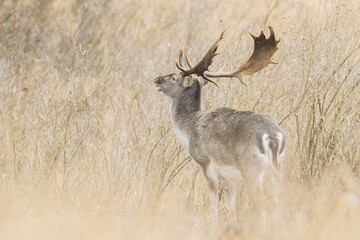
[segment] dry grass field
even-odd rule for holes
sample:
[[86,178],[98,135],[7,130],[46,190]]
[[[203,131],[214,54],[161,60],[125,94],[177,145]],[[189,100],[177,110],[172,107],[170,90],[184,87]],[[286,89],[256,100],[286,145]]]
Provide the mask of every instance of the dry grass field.
[[[311,239],[360,239],[360,1],[232,0],[189,0],[183,1],[151,0],[1,0],[0,5],[0,240],[29,239]],[[220,45],[221,56],[216,57],[211,69],[216,70],[227,62],[226,70],[233,69],[249,57],[254,46],[248,31],[258,35],[262,29],[268,34],[267,25],[272,25],[281,41],[274,58],[280,64],[269,66],[263,71],[245,79],[247,88],[234,79],[218,79],[220,89],[209,83],[203,91],[203,110],[224,106],[242,110],[249,110],[273,117],[287,133],[287,146],[283,182],[277,205],[266,204],[266,216],[251,207],[245,189],[238,197],[237,221],[233,221],[224,212],[215,223],[211,206],[213,197],[200,170],[174,136],[169,113],[169,98],[155,90],[153,80],[157,76],[177,71],[175,61],[181,47],[192,48],[191,59],[199,60],[224,27],[229,26],[224,39]]]

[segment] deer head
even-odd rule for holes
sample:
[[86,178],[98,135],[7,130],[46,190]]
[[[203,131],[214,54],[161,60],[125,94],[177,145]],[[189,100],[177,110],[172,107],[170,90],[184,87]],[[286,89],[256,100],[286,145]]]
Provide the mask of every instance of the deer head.
[[175,73],[162,76],[158,77],[154,81],[158,90],[158,91],[162,91],[165,94],[171,98],[175,98],[185,91],[188,91],[194,88],[195,86],[200,84],[199,78],[195,75],[193,74],[188,76],[184,75],[185,74],[181,72],[179,73]]
[[273,55],[278,49],[277,44],[281,41],[275,39],[275,34],[272,27],[269,26],[270,32],[270,37],[266,38],[263,32],[257,37],[250,33],[254,40],[254,51],[248,61],[232,72],[222,72],[223,67],[217,72],[212,72],[207,68],[212,64],[214,56],[218,55],[217,51],[218,45],[224,35],[225,30],[221,33],[219,38],[216,41],[209,49],[203,58],[194,66],[189,59],[189,52],[185,55],[186,68],[184,61],[184,49],[180,50],[179,58],[176,62],[176,66],[182,72],[178,73],[170,74],[158,77],[154,81],[159,90],[164,92],[164,93],[172,98],[183,92],[192,88],[195,82],[199,86],[199,80],[198,76],[205,79],[204,85],[209,81],[217,86],[219,85],[211,78],[230,77],[230,78],[235,77],[239,79],[242,84],[246,85],[243,79],[243,75],[251,75],[262,70],[264,68],[269,64],[278,64],[271,59]]

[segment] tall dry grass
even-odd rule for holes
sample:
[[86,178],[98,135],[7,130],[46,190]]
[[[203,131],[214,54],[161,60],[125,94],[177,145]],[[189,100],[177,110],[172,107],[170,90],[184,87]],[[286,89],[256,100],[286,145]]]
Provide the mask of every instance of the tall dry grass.
[[[359,95],[360,71],[360,7],[358,1],[253,1],[224,0],[193,1],[135,1],[3,0],[0,6],[0,239],[357,239],[360,233],[359,140],[360,99]],[[198,60],[224,27],[228,26],[226,37],[221,44],[221,54],[214,62],[213,70],[228,62],[228,69],[233,69],[251,54],[252,41],[248,34],[266,30],[266,25],[272,25],[281,38],[280,49],[274,58],[281,63],[246,79],[250,86],[244,87],[234,80],[218,80],[221,87],[207,86],[203,94],[203,109],[226,106],[241,110],[250,110],[276,118],[287,134],[287,153],[282,190],[277,206],[267,206],[267,215],[263,216],[250,207],[245,191],[239,196],[237,221],[232,221],[226,216],[214,224],[210,207],[212,196],[200,171],[174,137],[168,112],[169,99],[154,90],[152,80],[159,75],[176,71],[175,62],[179,49],[184,46],[192,48],[192,59]]]

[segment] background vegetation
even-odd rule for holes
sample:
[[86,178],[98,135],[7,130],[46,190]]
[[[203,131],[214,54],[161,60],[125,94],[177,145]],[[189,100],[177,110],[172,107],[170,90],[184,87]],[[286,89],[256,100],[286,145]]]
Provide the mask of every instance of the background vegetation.
[[[273,0],[269,1],[205,0],[168,1],[164,0],[96,0],[2,0],[0,4],[0,233],[1,239],[357,239],[360,234],[359,140],[360,136],[360,8],[359,1],[315,1]],[[199,60],[224,27],[228,26],[225,39],[221,42],[221,53],[211,68],[215,70],[227,62],[227,70],[234,69],[251,54],[253,43],[248,31],[257,34],[263,29],[268,34],[267,25],[272,25],[281,41],[279,50],[273,58],[281,63],[268,67],[264,71],[246,79],[250,86],[244,87],[237,80],[219,79],[220,89],[208,84],[203,94],[203,110],[224,106],[269,115],[278,121],[287,134],[287,154],[284,169],[284,182],[278,206],[268,205],[268,213],[264,218],[252,211],[245,192],[238,198],[238,221],[231,221],[225,217],[214,224],[209,206],[213,198],[199,169],[173,135],[168,111],[169,99],[154,90],[152,78],[176,71],[175,61],[181,47],[192,48],[192,62]]]

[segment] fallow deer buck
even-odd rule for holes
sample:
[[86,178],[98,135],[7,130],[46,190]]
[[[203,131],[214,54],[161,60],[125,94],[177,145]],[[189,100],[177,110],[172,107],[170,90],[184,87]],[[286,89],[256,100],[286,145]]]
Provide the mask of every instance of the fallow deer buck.
[[[279,125],[271,118],[248,111],[238,111],[224,107],[202,112],[201,107],[201,92],[204,85],[208,82],[218,84],[211,78],[228,77],[236,77],[246,86],[242,75],[251,75],[261,70],[272,62],[272,56],[278,49],[277,45],[280,40],[276,40],[273,28],[269,26],[270,32],[270,37],[266,38],[263,32],[257,37],[251,34],[255,43],[254,51],[248,61],[233,72],[210,72],[208,69],[217,53],[218,45],[224,34],[225,29],[216,41],[197,65],[193,66],[190,61],[187,53],[184,60],[184,51],[180,50],[179,59],[175,65],[182,71],[158,77],[153,81],[158,89],[171,98],[170,112],[174,131],[180,143],[188,149],[192,157],[201,167],[211,189],[217,193],[220,176],[228,180],[236,180],[242,178],[251,196],[262,190],[265,174],[282,174],[282,159],[285,151],[285,134]],[[185,61],[189,68],[184,65]]]

